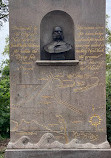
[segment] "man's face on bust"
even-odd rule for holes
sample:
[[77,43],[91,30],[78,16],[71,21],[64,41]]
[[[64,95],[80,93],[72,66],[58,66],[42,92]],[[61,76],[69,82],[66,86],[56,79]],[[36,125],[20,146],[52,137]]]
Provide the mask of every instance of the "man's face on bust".
[[63,41],[63,32],[61,27],[55,27],[53,31],[53,32],[52,36],[54,41]]

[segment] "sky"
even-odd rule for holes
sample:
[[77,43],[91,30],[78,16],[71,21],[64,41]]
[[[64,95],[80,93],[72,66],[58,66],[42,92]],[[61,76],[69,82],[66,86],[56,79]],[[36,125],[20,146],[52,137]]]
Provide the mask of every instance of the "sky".
[[[4,58],[7,58],[7,57],[4,57],[2,54],[3,51],[5,46],[5,38],[9,36],[9,23],[8,22],[4,23],[3,27],[0,28],[0,65],[2,61]],[[108,25],[111,30],[111,0],[106,0],[106,14],[110,16],[109,20],[108,21]]]
[[111,0],[106,0],[106,14],[110,16],[110,17],[108,21],[109,28],[111,29]]
[[6,45],[5,38],[9,36],[9,22],[5,22],[7,23],[4,23],[3,27],[0,28],[0,64],[1,62],[4,58],[4,55],[3,57],[2,52],[4,51],[5,43]]

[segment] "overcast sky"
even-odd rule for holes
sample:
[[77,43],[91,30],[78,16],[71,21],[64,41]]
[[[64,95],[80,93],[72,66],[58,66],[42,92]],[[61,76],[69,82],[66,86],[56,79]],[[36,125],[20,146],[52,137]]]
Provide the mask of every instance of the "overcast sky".
[[[7,22],[3,24],[5,25],[4,26],[0,28],[0,64],[1,62],[2,61],[4,57],[2,55],[3,49],[4,51],[5,43],[5,39],[9,34],[9,23]],[[111,29],[111,0],[106,0],[106,12],[110,17],[108,21],[109,28]]]

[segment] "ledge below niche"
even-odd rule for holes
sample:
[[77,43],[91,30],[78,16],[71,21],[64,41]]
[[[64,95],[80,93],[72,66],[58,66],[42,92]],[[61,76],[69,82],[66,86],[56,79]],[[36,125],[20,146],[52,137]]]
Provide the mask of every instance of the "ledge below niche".
[[37,60],[36,63],[37,65],[42,66],[76,66],[79,62],[79,60]]

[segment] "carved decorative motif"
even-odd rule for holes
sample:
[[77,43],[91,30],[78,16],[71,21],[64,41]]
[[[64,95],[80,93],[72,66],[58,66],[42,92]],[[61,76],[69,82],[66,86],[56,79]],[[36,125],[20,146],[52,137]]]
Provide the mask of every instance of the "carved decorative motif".
[[25,136],[21,137],[17,142],[13,143],[11,142],[9,143],[7,148],[12,149],[19,149],[17,148],[22,149],[53,149],[57,148],[62,149],[103,149],[108,148],[106,149],[110,148],[110,146],[108,142],[107,141],[100,144],[96,145],[89,143],[83,144],[79,141],[77,139],[73,139],[73,140],[66,144],[63,144],[55,140],[54,136],[50,133],[47,133],[43,135],[38,143],[35,144],[31,143],[31,141],[29,137]]

